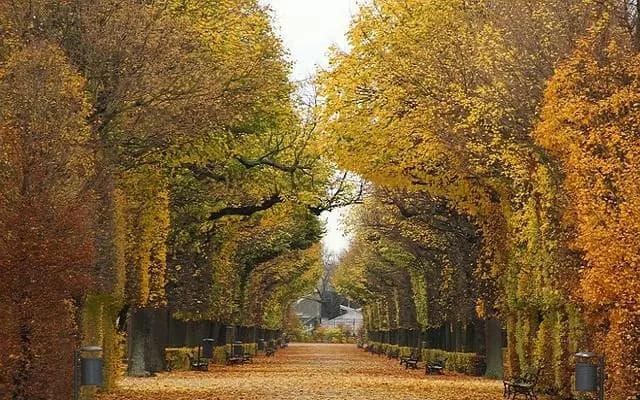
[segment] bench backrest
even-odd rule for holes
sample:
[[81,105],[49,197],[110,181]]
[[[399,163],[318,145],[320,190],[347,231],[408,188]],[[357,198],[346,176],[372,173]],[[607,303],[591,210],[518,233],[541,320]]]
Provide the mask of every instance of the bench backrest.
[[233,344],[232,347],[232,356],[235,357],[242,357],[244,354],[244,349],[242,344]]
[[532,367],[523,375],[523,379],[528,382],[534,385],[536,385],[539,379],[541,372],[543,368],[541,367]]

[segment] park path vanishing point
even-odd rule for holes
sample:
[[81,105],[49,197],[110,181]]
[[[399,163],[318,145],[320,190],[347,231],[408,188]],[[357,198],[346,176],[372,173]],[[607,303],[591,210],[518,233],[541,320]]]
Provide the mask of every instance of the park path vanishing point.
[[204,400],[250,399],[315,400],[330,399],[389,400],[394,399],[411,400],[415,399],[440,400],[502,399],[502,382],[478,378],[471,378],[459,375],[425,376],[424,370],[406,370],[398,365],[398,361],[366,353],[352,345],[324,344],[291,344],[289,348],[278,351],[275,357],[260,356],[254,359],[254,364],[224,367],[215,365],[207,372],[180,372],[166,373],[150,378],[125,378],[120,384],[119,391],[99,398],[103,400]]

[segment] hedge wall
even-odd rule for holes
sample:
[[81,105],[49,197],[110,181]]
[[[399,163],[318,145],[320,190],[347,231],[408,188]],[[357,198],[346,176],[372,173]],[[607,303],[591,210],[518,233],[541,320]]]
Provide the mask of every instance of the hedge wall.
[[[198,347],[183,347],[181,348],[169,348],[165,349],[165,359],[168,371],[188,371],[190,368],[190,357],[196,360],[198,353]],[[214,349],[214,358],[212,359],[212,363],[222,365],[224,365],[226,361],[226,354],[231,352],[231,345],[227,345],[223,346],[216,346]],[[257,355],[257,343],[244,343],[243,348],[245,353],[249,353],[253,355]]]
[[[486,362],[485,357],[474,353],[450,352],[434,349],[422,349],[421,356],[421,361],[428,362],[432,362],[441,361],[446,359],[445,370],[475,376],[480,376],[484,375],[486,368]],[[406,357],[411,355],[413,348],[394,345],[376,342],[368,342],[368,346],[376,350],[381,350],[386,354],[398,350],[400,357]]]

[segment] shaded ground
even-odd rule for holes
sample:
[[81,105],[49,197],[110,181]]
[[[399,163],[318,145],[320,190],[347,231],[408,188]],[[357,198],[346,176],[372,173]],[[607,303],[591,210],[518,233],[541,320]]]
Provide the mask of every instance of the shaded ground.
[[259,357],[254,360],[254,364],[226,367],[213,366],[209,372],[177,372],[164,374],[151,378],[126,378],[121,382],[119,392],[101,397],[101,400],[182,400],[247,399],[281,399],[285,400],[340,399],[388,400],[393,399],[411,400],[415,399],[428,400],[502,399],[502,382],[461,376],[424,376],[424,370],[408,371],[398,365],[397,361],[365,353],[352,345],[312,344],[292,344],[288,349],[280,350],[274,358]]

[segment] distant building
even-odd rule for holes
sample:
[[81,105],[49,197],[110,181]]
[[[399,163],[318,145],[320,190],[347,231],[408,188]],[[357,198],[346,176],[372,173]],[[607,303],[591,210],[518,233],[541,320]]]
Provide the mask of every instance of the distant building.
[[362,308],[355,309],[342,305],[341,304],[340,309],[344,314],[332,319],[323,319],[321,325],[324,327],[331,328],[339,326],[342,326],[347,328],[351,328],[354,333],[357,333],[362,326],[363,322]]
[[321,303],[319,297],[316,295],[310,295],[300,299],[294,304],[294,310],[304,326],[306,331],[311,331],[316,326],[320,324],[321,318]]

